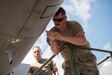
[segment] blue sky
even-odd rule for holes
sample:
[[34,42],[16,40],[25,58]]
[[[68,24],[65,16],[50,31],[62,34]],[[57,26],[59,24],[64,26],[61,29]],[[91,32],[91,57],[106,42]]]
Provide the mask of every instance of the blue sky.
[[[91,19],[88,21],[89,25],[91,25],[91,26],[90,28],[91,32],[90,34],[87,34],[87,38],[89,39],[92,46],[93,47],[97,48],[111,50],[112,52],[112,38],[111,40],[112,36],[111,34],[112,24],[111,26],[112,22],[112,10],[111,12],[112,7],[111,9],[112,1],[110,0],[97,0],[95,4],[92,9],[94,11],[91,11],[92,15]],[[104,58],[102,57],[106,57],[104,56],[108,54],[102,53],[104,54],[100,53],[97,52],[96,54],[99,59]]]
[[[100,49],[111,50],[112,52],[112,35],[111,31],[112,27],[112,0],[65,0],[63,4],[62,5],[62,6],[66,11],[68,18],[68,20],[74,20],[78,21],[83,27],[85,32],[86,39],[87,38],[91,45],[91,47]],[[43,57],[48,57],[48,58],[52,55],[52,51],[51,53],[50,48],[46,42],[46,33],[44,32],[40,37],[35,44],[36,45],[42,46],[41,47],[42,49],[44,53],[43,52]],[[96,55],[98,60],[96,61],[98,62],[102,59],[106,57],[106,56],[110,54],[99,52],[94,51],[93,53]],[[59,53],[58,57],[57,55],[54,60],[57,62],[58,62],[58,66],[62,67],[61,66],[60,64],[61,64],[63,60],[60,55]],[[33,57],[31,58],[31,51],[30,51],[23,61],[24,63],[28,60],[33,58]],[[53,22],[51,20],[50,22],[46,28],[46,30],[48,30],[53,26]],[[102,65],[105,65],[106,63],[110,63],[111,60],[108,60],[108,61],[99,66],[99,68],[102,68]],[[30,64],[34,61],[28,63],[30,63]]]

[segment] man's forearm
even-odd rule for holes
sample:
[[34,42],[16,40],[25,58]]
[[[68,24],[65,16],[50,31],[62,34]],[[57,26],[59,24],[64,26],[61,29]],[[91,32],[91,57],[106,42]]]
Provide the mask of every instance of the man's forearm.
[[56,56],[59,52],[59,49],[56,41],[50,41],[50,46],[52,51]]
[[55,74],[53,75],[59,75],[59,72],[57,71],[52,72]]

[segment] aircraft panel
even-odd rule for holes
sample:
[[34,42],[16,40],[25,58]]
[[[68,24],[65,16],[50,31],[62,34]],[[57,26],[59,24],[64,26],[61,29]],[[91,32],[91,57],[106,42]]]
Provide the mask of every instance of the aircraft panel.
[[47,24],[48,24],[51,19],[61,4],[62,4],[63,0],[8,0],[0,0],[0,60],[3,60],[1,61],[0,62],[0,74],[3,75],[7,74],[11,72],[19,65],[26,55],[38,38],[45,29]]

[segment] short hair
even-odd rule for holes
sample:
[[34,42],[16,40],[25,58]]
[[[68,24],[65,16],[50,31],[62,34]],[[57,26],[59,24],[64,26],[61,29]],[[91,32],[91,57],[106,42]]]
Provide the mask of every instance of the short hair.
[[40,49],[40,50],[42,49],[38,46],[34,46],[36,47],[33,47],[33,49],[36,48]]
[[61,6],[56,13],[55,16],[59,15],[61,12],[62,15],[66,15],[66,12],[65,11]]

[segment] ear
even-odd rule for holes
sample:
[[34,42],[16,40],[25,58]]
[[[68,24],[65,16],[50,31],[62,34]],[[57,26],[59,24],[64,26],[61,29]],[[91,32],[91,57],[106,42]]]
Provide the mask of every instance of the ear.
[[43,54],[41,50],[40,51],[41,56]]
[[65,20],[67,20],[67,16],[64,16]]
[[41,50],[41,56],[43,54]]

